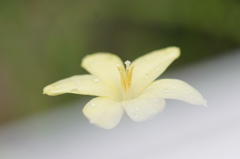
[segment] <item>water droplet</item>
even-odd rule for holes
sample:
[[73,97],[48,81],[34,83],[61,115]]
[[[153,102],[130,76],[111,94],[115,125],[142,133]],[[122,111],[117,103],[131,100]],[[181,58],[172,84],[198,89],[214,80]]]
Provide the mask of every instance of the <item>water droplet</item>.
[[76,85],[80,86],[81,84],[81,82],[80,81],[76,81]]
[[71,93],[79,93],[78,89],[73,89],[72,88]]
[[184,85],[181,87],[188,90],[191,89],[187,86]]
[[95,67],[95,64],[92,64],[91,62],[90,67]]
[[190,94],[189,97],[192,98],[195,96],[192,94]]
[[140,110],[140,107],[136,107],[135,110],[138,111]]
[[107,83],[104,87],[105,88],[109,88],[110,86],[111,85]]
[[169,89],[164,89],[163,92],[168,93],[169,91]]
[[93,80],[94,82],[98,82],[101,81],[97,78],[94,78]]
[[137,114],[133,114],[133,118],[138,118],[140,116]]
[[149,75],[147,73],[145,76],[145,79],[149,78]]
[[93,102],[91,102],[90,105],[92,107],[96,107],[96,104]]
[[137,66],[136,71],[140,71],[140,68],[138,67]]

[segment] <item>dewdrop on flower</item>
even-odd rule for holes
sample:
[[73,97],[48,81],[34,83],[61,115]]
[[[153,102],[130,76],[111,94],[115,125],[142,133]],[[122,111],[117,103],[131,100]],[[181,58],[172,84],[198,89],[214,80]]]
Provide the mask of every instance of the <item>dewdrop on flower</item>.
[[165,99],[176,99],[197,105],[206,105],[206,101],[197,90],[183,81],[175,79],[164,79],[156,80],[176,58],[180,57],[180,49],[176,47],[169,47],[167,48],[151,52],[143,56],[136,59],[132,63],[128,60],[123,63],[119,57],[110,53],[97,53],[85,56],[82,62],[82,67],[86,69],[90,74],[78,75],[58,81],[45,87],[42,93],[53,96],[68,93],[80,94],[98,96],[88,102],[83,109],[83,114],[89,119],[91,123],[106,129],[112,129],[119,123],[124,112],[125,111],[131,119],[138,122],[147,120],[153,117],[164,109],[165,105]]

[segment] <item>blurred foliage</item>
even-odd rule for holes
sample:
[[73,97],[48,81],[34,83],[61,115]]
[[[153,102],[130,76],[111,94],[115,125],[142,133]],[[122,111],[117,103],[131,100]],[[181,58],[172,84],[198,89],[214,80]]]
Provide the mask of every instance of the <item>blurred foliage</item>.
[[224,52],[232,49],[239,48],[240,40],[240,1],[234,0],[204,0],[200,1],[188,0],[87,0],[70,0],[66,1],[62,0],[21,0],[0,0],[0,86],[1,90],[0,95],[0,123],[28,114],[56,106],[80,96],[74,95],[65,95],[53,97],[49,97],[41,94],[44,86],[61,79],[77,74],[86,73],[79,65],[83,56],[87,54],[102,51],[116,53],[125,60],[127,59],[132,60],[141,55],[153,50],[173,45],[181,47],[182,53],[181,58],[174,64],[177,66],[206,58],[215,54]]

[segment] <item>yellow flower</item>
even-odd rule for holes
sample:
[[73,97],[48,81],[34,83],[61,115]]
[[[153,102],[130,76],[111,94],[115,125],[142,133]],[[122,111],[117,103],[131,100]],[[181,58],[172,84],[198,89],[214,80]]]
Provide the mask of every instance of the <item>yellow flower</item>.
[[43,93],[53,96],[68,93],[80,94],[98,96],[87,103],[83,109],[83,113],[90,121],[92,123],[98,126],[106,129],[110,129],[116,126],[119,122],[125,110],[129,117],[133,120],[138,122],[146,120],[151,118],[163,110],[165,106],[165,99],[178,99],[192,104],[201,105],[206,105],[206,102],[198,91],[183,81],[175,79],[165,79],[155,80],[158,76],[162,74],[165,70],[180,54],[179,48],[175,47],[170,47],[160,50],[154,51],[139,58],[132,62],[128,61],[125,62],[125,66],[119,57],[113,54],[107,53],[96,53],[85,57],[82,62],[82,67],[92,74],[78,75],[58,81],[45,87]]

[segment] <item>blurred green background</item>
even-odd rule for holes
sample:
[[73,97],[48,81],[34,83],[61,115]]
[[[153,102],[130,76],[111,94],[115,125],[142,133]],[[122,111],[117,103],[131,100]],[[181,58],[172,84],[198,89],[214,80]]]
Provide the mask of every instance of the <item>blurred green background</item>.
[[240,1],[236,0],[203,0],[199,1],[189,0],[80,0],[20,0],[0,0],[0,117],[0,124],[34,113],[46,110],[83,97],[76,95],[64,95],[53,97],[42,95],[42,90],[44,86],[63,78],[78,74],[86,73],[80,66],[81,59],[87,54],[101,51],[114,53],[120,56],[124,60],[132,60],[141,55],[151,51],[169,46],[177,46],[181,47],[182,53],[181,58],[174,63],[175,67],[206,59],[215,55],[239,48],[240,44]]

